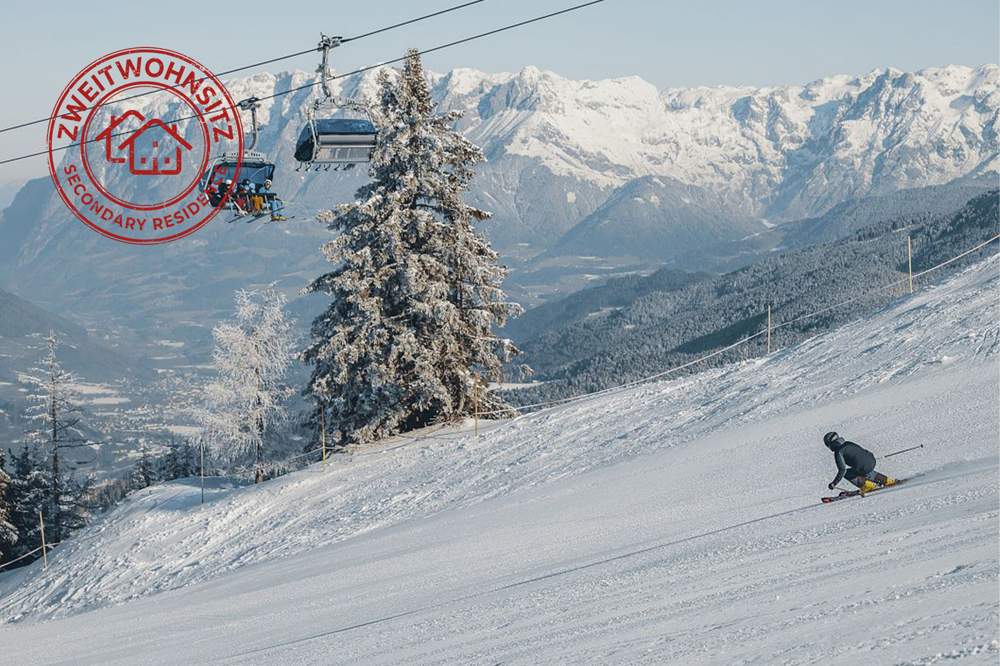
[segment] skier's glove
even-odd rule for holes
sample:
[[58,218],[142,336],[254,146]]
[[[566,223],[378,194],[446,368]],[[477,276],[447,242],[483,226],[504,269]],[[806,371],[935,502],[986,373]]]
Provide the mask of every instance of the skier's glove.
[[829,485],[828,483],[828,489],[832,490],[835,488],[835,484],[834,483],[830,483]]

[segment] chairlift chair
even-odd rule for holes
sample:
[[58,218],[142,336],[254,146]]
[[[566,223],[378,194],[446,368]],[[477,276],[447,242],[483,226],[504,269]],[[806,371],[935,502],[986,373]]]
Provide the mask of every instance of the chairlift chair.
[[[218,156],[214,159],[200,180],[201,189],[208,193],[213,206],[219,205],[223,196],[230,196],[225,205],[228,210],[234,210],[232,198],[236,193],[236,188],[240,182],[247,180],[256,186],[262,186],[265,181],[272,180],[276,165],[266,159],[264,154],[256,151],[248,150],[243,152],[242,161],[237,151],[228,152]],[[227,192],[223,186],[228,182],[231,186]]]
[[307,125],[302,128],[297,141],[294,157],[303,167],[324,166],[331,168],[351,168],[356,165],[369,162],[376,143],[376,131],[374,125],[368,119],[325,118],[319,119],[310,117]]
[[[296,144],[294,157],[300,163],[299,168],[349,169],[356,165],[369,162],[376,143],[377,133],[375,126],[368,117],[366,106],[356,101],[338,99],[333,96],[328,84],[330,77],[328,62],[330,49],[340,45],[342,38],[322,35],[317,50],[322,51],[322,60],[317,70],[323,98],[315,101],[312,108],[306,113],[306,123],[300,132]],[[362,119],[342,118],[322,118],[318,116],[325,107],[350,110],[366,116]]]
[[[252,127],[247,149],[241,155],[236,151],[227,152],[217,156],[200,179],[201,190],[208,195],[210,203],[215,206],[222,204],[225,209],[236,212],[240,215],[250,213],[256,218],[282,209],[284,205],[274,191],[264,191],[264,181],[272,181],[275,170],[275,164],[269,160],[265,154],[254,150],[259,133],[256,112],[259,100],[254,97],[238,102],[239,108],[249,110],[251,114]],[[253,195],[259,197],[263,204],[259,210],[250,210],[249,199],[241,203],[241,193],[238,186],[246,180],[255,187]]]

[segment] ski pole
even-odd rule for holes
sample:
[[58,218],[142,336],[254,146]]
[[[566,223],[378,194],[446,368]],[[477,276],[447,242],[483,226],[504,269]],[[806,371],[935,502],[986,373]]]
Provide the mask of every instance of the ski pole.
[[918,449],[923,448],[923,444],[920,445],[904,449],[891,453],[885,455],[884,457],[889,457],[893,456]]

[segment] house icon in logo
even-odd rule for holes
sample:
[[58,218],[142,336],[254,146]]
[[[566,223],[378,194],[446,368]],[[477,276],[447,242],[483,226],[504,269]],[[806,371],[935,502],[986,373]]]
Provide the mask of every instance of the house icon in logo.
[[134,175],[176,175],[182,171],[182,149],[190,150],[194,147],[176,132],[176,125],[169,126],[156,118],[150,120],[137,130],[125,141],[118,146],[119,150],[128,150],[129,171]]
[[[125,163],[126,159],[113,152],[114,147],[115,132],[127,119],[134,118],[140,122],[145,121],[145,116],[140,112],[136,110],[130,110],[119,116],[112,116],[109,126],[94,138],[95,142],[103,140],[105,145],[105,157],[108,162],[113,163]],[[124,134],[124,127],[122,131]]]

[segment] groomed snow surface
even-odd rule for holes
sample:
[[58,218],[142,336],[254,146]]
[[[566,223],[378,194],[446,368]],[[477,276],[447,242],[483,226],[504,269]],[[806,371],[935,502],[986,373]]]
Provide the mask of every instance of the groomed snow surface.
[[[478,438],[466,429],[427,431],[425,440],[401,439],[255,487],[210,487],[202,506],[196,481],[171,483],[137,495],[57,550],[48,562],[0,576],[0,655],[10,664],[324,664],[487,663],[868,664],[997,663],[998,653],[998,403],[998,259],[990,259],[935,288],[900,299],[875,316],[769,357],[592,399],[485,428]],[[914,480],[898,488],[825,506],[818,502],[836,469],[820,438],[832,428],[882,454],[923,443],[921,450],[882,460],[880,470]]]

